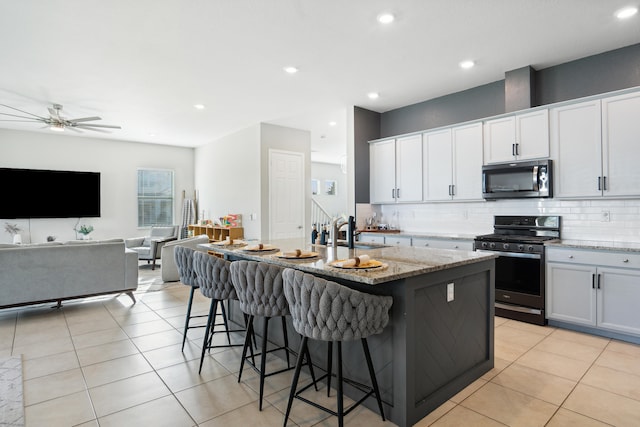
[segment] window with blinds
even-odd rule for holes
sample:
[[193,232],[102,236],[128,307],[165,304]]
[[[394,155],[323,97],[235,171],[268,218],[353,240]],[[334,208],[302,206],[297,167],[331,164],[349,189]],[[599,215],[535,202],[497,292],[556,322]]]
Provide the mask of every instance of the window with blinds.
[[155,225],[173,225],[174,199],[174,172],[171,170],[147,169],[138,169],[138,227],[147,227]]

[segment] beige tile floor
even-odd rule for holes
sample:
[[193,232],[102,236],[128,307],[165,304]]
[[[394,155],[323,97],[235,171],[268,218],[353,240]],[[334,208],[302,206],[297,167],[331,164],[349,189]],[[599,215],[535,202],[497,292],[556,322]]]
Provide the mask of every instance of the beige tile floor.
[[[180,352],[181,333],[189,288],[179,284],[158,285],[158,274],[142,268],[137,304],[133,305],[127,296],[98,298],[66,302],[61,310],[51,309],[51,304],[0,311],[0,356],[23,354],[26,426],[207,426],[281,426],[291,373],[274,376],[267,380],[263,412],[257,410],[258,380],[254,372],[246,369],[241,385],[236,382],[240,349],[217,349],[205,361],[202,374],[197,374],[202,330],[192,330],[184,353]],[[495,368],[420,421],[416,426],[640,426],[640,346],[550,327],[540,327],[496,317],[495,336]],[[303,403],[295,401],[289,426],[337,426],[336,419]],[[346,419],[346,426],[393,426],[390,422],[383,423],[377,414],[365,408],[359,408]],[[209,301],[198,293],[193,311],[205,315]],[[274,359],[269,362],[275,365],[281,361]]]

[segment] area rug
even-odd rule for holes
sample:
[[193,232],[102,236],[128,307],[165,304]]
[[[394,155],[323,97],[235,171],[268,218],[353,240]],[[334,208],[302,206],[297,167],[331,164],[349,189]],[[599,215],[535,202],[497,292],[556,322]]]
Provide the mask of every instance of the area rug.
[[21,427],[25,426],[24,415],[22,369],[22,356],[12,356],[5,358],[0,358],[0,427]]

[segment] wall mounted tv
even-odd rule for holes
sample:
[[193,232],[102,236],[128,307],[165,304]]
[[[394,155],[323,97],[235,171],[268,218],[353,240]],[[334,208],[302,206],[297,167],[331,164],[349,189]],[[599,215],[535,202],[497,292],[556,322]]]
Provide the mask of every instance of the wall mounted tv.
[[0,206],[0,218],[5,219],[32,218],[51,218],[100,217],[100,172],[92,172],[0,168],[1,201]]

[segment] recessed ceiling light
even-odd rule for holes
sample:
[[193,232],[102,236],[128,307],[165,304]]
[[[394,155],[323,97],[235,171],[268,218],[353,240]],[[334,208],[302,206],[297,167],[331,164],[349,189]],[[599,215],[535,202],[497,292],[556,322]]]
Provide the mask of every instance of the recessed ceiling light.
[[630,17],[634,15],[639,11],[636,7],[628,7],[618,10],[615,14],[615,16],[619,19],[625,19]]
[[334,121],[330,121],[332,122],[329,122],[329,126],[336,126],[337,124],[338,123]]
[[202,104],[195,104],[193,107],[196,109],[201,110],[205,109],[205,106]]
[[388,24],[394,21],[395,19],[394,15],[390,13],[383,13],[379,15],[378,15],[377,19],[379,23],[384,24]]
[[376,92],[369,92],[367,96],[371,99],[375,99],[379,98],[379,94]]
[[284,71],[290,74],[294,74],[298,72],[298,69],[296,67],[290,66],[286,66],[288,67],[284,67]]
[[475,66],[475,62],[471,60],[466,60],[459,63],[459,66],[464,69],[469,69]]

